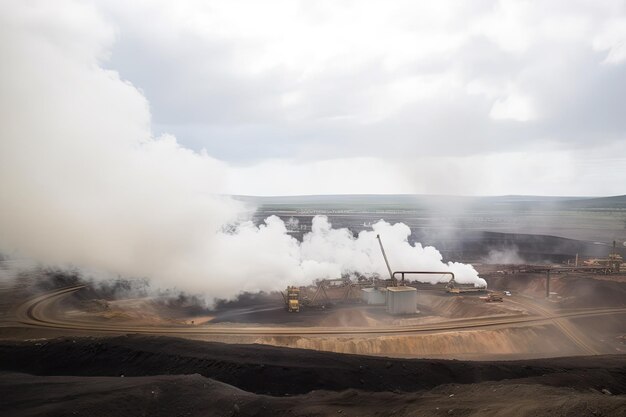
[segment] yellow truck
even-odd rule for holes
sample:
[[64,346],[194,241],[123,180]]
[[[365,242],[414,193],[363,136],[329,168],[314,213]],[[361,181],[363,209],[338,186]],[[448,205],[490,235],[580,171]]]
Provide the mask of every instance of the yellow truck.
[[503,302],[503,297],[501,293],[497,292],[491,292],[486,296],[488,297],[484,297],[485,302],[489,302],[487,303],[494,302]]
[[288,286],[287,289],[287,293],[286,297],[283,295],[285,299],[286,305],[288,312],[300,312],[300,288],[293,286]]

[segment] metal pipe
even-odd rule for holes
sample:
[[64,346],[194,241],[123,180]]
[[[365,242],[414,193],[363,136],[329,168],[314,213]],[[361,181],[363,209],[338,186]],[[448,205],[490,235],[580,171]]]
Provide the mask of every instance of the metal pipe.
[[451,275],[451,279],[454,279],[455,277],[454,273],[449,271],[396,271],[391,274],[393,280],[394,279],[395,279],[396,274],[400,274],[402,282],[404,282],[404,278],[405,274],[417,274],[426,275],[424,274],[433,275]]

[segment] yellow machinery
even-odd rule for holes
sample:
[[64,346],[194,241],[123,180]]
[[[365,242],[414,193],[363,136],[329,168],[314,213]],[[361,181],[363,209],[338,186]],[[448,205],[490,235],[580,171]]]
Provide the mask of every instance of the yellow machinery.
[[452,277],[445,287],[447,293],[453,294],[470,293],[477,293],[486,291],[486,287],[476,287],[472,284],[458,284],[455,279],[453,274]]
[[288,312],[300,312],[300,288],[293,286],[289,286],[287,289],[287,295],[285,299]]
[[497,292],[491,292],[486,296],[488,297],[484,297],[486,303],[494,302],[503,302],[503,297],[501,293]]
[[618,252],[616,246],[616,241],[613,241],[613,250],[609,254],[607,258],[601,259],[592,259],[584,261],[583,264],[588,267],[603,267],[605,268],[602,272],[606,274],[611,273],[620,273],[622,268],[623,258]]

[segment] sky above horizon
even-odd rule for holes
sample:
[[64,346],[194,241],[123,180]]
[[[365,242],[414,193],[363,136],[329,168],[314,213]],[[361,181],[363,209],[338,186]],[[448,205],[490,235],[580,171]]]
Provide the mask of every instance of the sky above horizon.
[[147,121],[152,137],[167,137],[185,149],[210,156],[218,165],[219,192],[245,195],[364,194],[555,195],[596,196],[626,194],[626,1],[474,1],[470,2],[358,1],[132,1],[59,2],[53,9],[41,2],[15,14],[16,25],[38,13],[36,31],[70,55],[95,57],[90,64],[112,72],[143,96],[149,110]]

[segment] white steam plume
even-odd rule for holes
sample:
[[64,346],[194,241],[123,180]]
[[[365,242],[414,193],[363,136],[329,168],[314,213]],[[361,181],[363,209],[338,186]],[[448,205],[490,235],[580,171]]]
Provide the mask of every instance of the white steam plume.
[[490,250],[487,256],[483,260],[483,262],[491,264],[522,264],[526,261],[520,256],[518,246],[513,246],[500,250],[494,249]]
[[[418,243],[413,246],[407,241],[411,229],[401,222],[393,225],[381,220],[372,226],[373,231],[363,231],[355,238],[348,229],[334,229],[325,216],[314,216],[311,232],[305,234],[302,243],[288,234],[286,224],[276,216],[270,216],[258,228],[250,222],[242,223],[233,234],[219,233],[215,235],[217,257],[220,261],[210,266],[213,277],[210,281],[202,277],[196,284],[198,290],[211,291],[217,287],[228,288],[227,294],[235,294],[242,290],[252,291],[283,288],[294,283],[307,284],[318,278],[339,278],[343,273],[358,272],[364,274],[376,273],[386,278],[388,274],[376,237],[377,233],[382,236],[391,265],[394,270],[454,271],[457,282],[486,286],[486,282],[480,277],[471,265],[451,262],[446,264],[442,262],[442,255],[433,247],[423,247]],[[448,275],[426,275],[418,277],[413,275],[409,278],[433,283],[450,280]]]
[[[486,286],[486,282],[482,279],[471,265],[453,262],[443,263],[442,256],[438,250],[431,246],[423,247],[418,242],[414,245],[409,244],[408,238],[411,233],[410,228],[401,222],[393,225],[381,220],[372,226],[373,230],[360,232],[357,238],[353,238],[351,232],[346,229],[332,229],[326,218],[321,216],[313,218],[312,232],[304,236],[302,247],[303,264],[314,262],[324,265],[335,268],[334,274],[339,275],[337,269],[341,268],[341,272],[355,271],[367,274],[376,273],[386,278],[388,273],[384,263],[376,235],[380,235],[383,240],[391,266],[394,271],[409,271],[413,270],[432,271],[449,271],[454,273],[457,283],[469,283],[479,286]],[[427,275],[417,276],[413,275],[406,278],[433,283],[447,281],[450,277],[446,275]]]
[[220,195],[227,165],[210,156],[183,148],[171,136],[154,137],[151,132],[149,106],[143,95],[115,72],[101,68],[116,34],[89,4],[69,2],[33,2],[7,1],[0,3],[0,113],[0,251],[16,251],[47,263],[87,266],[126,275],[149,277],[161,286],[205,293],[208,298],[231,297],[244,290],[269,290],[319,277],[334,276],[349,270],[384,273],[385,268],[376,246],[375,233],[383,234],[394,268],[454,270],[461,282],[484,283],[469,264],[441,264],[441,255],[433,248],[408,245],[408,226],[378,223],[373,232],[364,232],[355,240],[345,229],[333,230],[324,218],[316,218],[313,230],[301,244],[286,233],[285,223],[272,216],[260,228],[247,221],[238,225],[234,233],[223,232],[224,226],[235,224],[246,210],[240,203]]

